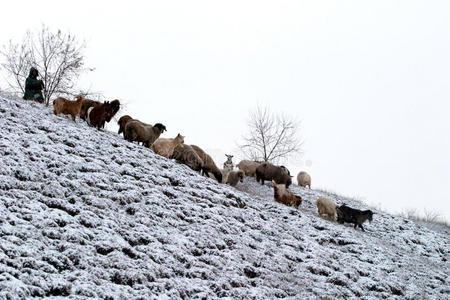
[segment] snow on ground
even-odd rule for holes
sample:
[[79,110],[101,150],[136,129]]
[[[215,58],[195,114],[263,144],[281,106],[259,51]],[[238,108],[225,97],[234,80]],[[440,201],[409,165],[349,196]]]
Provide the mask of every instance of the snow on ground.
[[[148,149],[125,141],[115,133],[95,130],[79,120],[75,123],[66,116],[54,116],[50,108],[45,108],[38,104],[0,95],[0,298],[12,299],[69,296],[80,298],[98,297],[103,299],[186,298],[214,299],[225,297],[239,299],[291,298],[296,299],[380,299],[444,299],[449,297],[449,257],[450,245],[448,232],[435,231],[407,220],[377,211],[373,223],[365,223],[366,233],[349,225],[342,225],[317,216],[314,200],[327,193],[291,186],[292,190],[304,199],[299,210],[273,202],[272,188],[258,184],[249,177],[235,189],[203,177],[184,166],[154,154]],[[344,202],[353,207],[364,208],[362,203],[330,195],[339,204]]]

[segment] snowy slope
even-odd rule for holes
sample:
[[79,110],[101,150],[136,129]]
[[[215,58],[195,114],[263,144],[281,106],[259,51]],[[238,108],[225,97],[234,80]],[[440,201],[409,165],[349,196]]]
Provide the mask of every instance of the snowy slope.
[[[448,232],[439,232],[378,211],[371,224],[365,224],[365,232],[318,217],[312,201],[325,193],[293,186],[292,190],[305,199],[299,210],[273,202],[272,188],[259,185],[251,177],[235,189],[202,177],[184,166],[153,154],[150,150],[124,141],[118,134],[92,129],[79,120],[75,123],[65,116],[54,116],[50,109],[37,104],[0,95],[0,297],[14,299],[49,296],[97,297],[107,299],[162,298],[246,298],[263,299],[285,297],[296,299],[378,298],[401,299],[445,299],[449,297],[450,276],[449,261],[450,245]],[[362,203],[332,196],[335,201],[362,208]]]

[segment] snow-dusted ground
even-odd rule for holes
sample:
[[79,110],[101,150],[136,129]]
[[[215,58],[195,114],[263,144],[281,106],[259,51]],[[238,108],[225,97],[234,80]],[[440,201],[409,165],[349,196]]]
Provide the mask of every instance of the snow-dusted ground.
[[[292,186],[292,190],[304,199],[299,210],[273,202],[272,188],[259,185],[249,177],[235,189],[202,177],[184,166],[156,155],[141,146],[129,143],[116,134],[91,128],[79,120],[75,124],[66,116],[54,116],[50,108],[2,95],[0,99],[0,298],[14,299],[50,296],[96,297],[105,299],[164,298],[246,298],[263,299],[285,297],[300,299],[379,299],[449,299],[449,257],[450,245],[448,232],[432,230],[407,220],[377,211],[373,222],[365,224],[366,232],[318,217],[313,201],[325,193]],[[334,201],[364,209],[361,203],[331,195]]]

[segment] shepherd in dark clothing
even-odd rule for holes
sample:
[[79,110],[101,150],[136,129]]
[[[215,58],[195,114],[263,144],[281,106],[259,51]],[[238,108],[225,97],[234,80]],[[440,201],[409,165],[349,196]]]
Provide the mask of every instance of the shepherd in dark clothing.
[[25,92],[23,98],[23,99],[28,100],[34,100],[40,103],[44,102],[44,98],[41,90],[45,87],[42,80],[38,80],[37,77],[39,76],[39,72],[36,68],[32,67],[30,70],[29,76],[27,78],[25,84]]

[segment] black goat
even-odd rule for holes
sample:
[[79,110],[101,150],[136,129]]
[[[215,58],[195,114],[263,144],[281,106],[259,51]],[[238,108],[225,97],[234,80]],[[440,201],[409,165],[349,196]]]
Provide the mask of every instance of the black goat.
[[364,210],[364,211],[356,209],[349,207],[344,204],[339,207],[336,208],[337,214],[337,222],[341,223],[342,224],[345,222],[354,224],[354,228],[360,227],[363,231],[365,231],[362,225],[366,220],[372,221],[373,217],[373,212],[370,210]]

